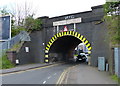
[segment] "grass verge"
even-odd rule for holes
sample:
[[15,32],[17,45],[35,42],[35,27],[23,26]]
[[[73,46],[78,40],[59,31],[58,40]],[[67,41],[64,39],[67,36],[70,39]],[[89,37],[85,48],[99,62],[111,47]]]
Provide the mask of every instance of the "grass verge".
[[11,63],[12,62],[7,59],[7,55],[3,55],[0,59],[0,69],[4,69],[13,68],[15,65]]
[[117,75],[113,75],[112,78],[112,79],[116,81],[120,84],[120,77],[119,79]]

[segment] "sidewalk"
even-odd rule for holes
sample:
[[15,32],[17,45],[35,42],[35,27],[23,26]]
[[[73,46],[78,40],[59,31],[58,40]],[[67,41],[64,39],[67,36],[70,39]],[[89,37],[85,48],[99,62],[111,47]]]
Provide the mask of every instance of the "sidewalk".
[[15,72],[22,71],[30,69],[39,68],[37,67],[42,67],[54,64],[56,63],[46,63],[42,64],[38,63],[36,64],[31,64],[23,65],[19,65],[13,68],[8,69],[4,69],[0,70],[0,74],[5,74]]
[[102,71],[97,71],[99,70],[95,67],[92,67],[85,64],[81,64],[71,69],[70,70],[67,75],[65,79],[65,84],[118,84],[118,82],[113,80],[112,79],[108,72]]

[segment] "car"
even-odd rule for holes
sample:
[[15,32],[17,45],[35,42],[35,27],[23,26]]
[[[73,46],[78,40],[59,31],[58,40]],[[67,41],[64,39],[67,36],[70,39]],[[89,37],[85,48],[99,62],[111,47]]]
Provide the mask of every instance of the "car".
[[87,62],[88,60],[87,54],[85,53],[81,53],[76,57],[78,57],[78,61]]

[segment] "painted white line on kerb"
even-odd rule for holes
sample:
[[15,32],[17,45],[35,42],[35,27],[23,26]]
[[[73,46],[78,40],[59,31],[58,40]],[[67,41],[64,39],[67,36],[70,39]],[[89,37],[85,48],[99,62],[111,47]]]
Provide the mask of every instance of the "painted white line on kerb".
[[47,78],[50,79],[52,77],[50,76]]
[[56,74],[57,73],[53,74],[56,75]]
[[42,83],[45,84],[47,82],[45,81]]

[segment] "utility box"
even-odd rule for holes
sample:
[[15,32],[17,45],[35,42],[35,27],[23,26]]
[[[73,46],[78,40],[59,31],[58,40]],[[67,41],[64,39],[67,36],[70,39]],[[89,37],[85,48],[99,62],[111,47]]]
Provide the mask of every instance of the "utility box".
[[105,57],[98,57],[98,70],[101,71],[105,71]]
[[116,48],[118,47],[114,48],[114,58],[115,68],[114,66],[115,70],[115,74],[118,75],[118,61],[119,63],[118,59],[119,57],[118,52],[118,48]]

